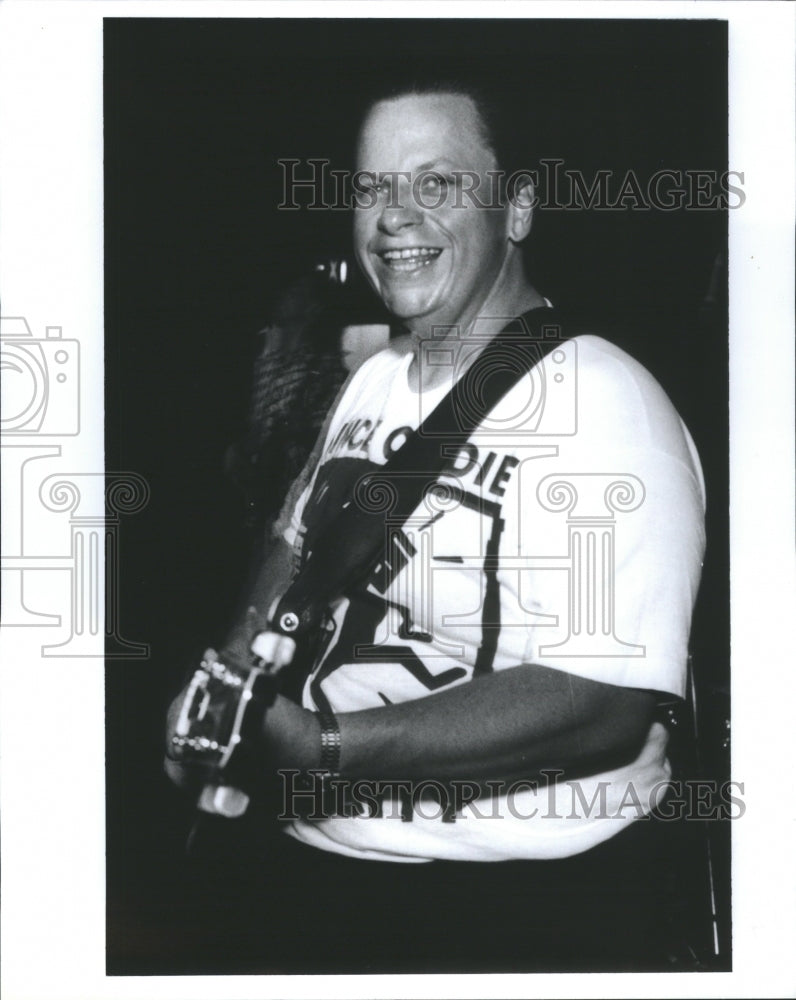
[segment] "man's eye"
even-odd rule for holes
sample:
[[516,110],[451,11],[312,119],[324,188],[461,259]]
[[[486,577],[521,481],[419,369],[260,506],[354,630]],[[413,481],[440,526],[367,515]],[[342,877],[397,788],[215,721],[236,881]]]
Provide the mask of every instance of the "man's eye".
[[380,182],[375,179],[367,177],[358,179],[352,199],[354,208],[362,209],[375,207],[377,203],[388,190],[388,184],[384,181]]
[[440,174],[430,173],[423,176],[421,187],[424,192],[433,195],[441,195],[447,192],[449,184],[449,180]]
[[358,185],[360,189],[369,193],[374,192],[379,194],[383,193],[388,189],[389,183],[387,177],[380,177],[374,174],[367,174],[360,177]]

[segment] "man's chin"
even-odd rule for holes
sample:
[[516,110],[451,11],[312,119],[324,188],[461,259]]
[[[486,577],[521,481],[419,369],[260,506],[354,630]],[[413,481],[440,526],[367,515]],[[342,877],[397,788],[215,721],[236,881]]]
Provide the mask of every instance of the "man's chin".
[[401,295],[384,298],[385,305],[394,317],[400,321],[411,331],[417,329],[428,330],[430,326],[443,324],[445,319],[440,316],[440,310],[437,303]]

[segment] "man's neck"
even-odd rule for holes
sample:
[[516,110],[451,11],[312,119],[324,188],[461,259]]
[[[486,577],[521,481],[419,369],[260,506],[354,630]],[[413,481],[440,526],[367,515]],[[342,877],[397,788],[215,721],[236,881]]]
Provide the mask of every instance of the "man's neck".
[[450,335],[443,337],[426,335],[413,330],[414,358],[409,370],[409,386],[415,391],[428,391],[443,384],[452,385],[475,359],[486,344],[498,334],[510,320],[532,309],[545,306],[546,301],[522,274],[519,279],[511,283],[502,282],[478,309],[460,325],[452,328]]

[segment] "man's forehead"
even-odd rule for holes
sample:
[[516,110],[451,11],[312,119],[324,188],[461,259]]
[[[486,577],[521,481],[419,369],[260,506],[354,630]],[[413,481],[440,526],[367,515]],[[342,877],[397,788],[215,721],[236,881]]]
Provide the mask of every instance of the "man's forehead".
[[466,95],[451,93],[410,94],[381,101],[374,105],[364,122],[359,136],[358,149],[359,159],[390,152],[396,155],[421,156],[423,160],[467,157],[489,155],[490,151],[483,137],[483,126],[476,106],[471,98]]

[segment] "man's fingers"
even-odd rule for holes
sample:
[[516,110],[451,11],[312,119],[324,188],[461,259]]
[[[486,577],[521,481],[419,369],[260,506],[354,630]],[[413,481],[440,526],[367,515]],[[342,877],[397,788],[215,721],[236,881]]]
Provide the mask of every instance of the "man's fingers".
[[275,671],[287,666],[292,660],[295,652],[296,644],[291,638],[278,633],[265,631],[258,633],[252,642],[251,651]]

